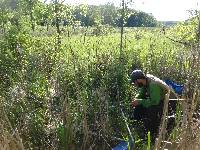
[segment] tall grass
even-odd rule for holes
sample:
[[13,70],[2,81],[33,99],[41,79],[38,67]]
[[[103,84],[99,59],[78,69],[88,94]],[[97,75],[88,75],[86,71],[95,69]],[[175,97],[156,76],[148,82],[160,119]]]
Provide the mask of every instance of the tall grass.
[[[131,70],[137,68],[141,68],[145,71],[153,74],[163,79],[169,78],[186,85],[187,88],[185,96],[187,102],[181,110],[187,114],[181,120],[186,120],[183,126],[187,126],[188,130],[180,129],[175,138],[187,135],[190,135],[189,130],[193,112],[198,104],[199,100],[198,90],[199,76],[199,55],[196,57],[198,46],[188,47],[170,40],[163,35],[159,29],[134,28],[124,29],[124,34],[125,40],[122,46],[123,50],[123,57],[120,56],[120,32],[114,29],[110,30],[110,34],[103,34],[93,35],[89,29],[87,34],[83,33],[73,34],[69,38],[65,32],[61,34],[59,50],[55,50],[55,46],[57,42],[57,38],[56,34],[49,35],[48,33],[44,33],[42,37],[35,30],[34,34],[20,31],[13,28],[13,30],[5,34],[3,39],[0,41],[1,51],[1,94],[4,99],[2,106],[5,111],[12,126],[19,134],[25,149],[112,149],[110,148],[118,142],[112,137],[122,138],[128,135],[120,110],[119,101],[123,106],[123,110],[127,116],[131,110],[129,107],[130,97],[135,95],[135,89],[131,87],[128,82],[128,76]],[[175,130],[178,130],[179,124],[178,122]],[[2,136],[6,137],[5,132]],[[5,127],[3,131],[7,130]]]

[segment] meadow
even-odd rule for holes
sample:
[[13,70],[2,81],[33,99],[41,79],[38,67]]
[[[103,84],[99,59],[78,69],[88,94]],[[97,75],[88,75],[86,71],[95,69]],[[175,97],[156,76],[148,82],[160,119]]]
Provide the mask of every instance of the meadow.
[[[119,28],[115,28],[108,26],[101,26],[88,28],[78,27],[73,28],[69,27],[61,27],[61,34],[56,33],[56,27],[51,27],[47,32],[44,27],[38,26],[35,31],[31,31],[27,26],[22,27],[10,26],[5,32],[1,31],[0,44],[1,53],[0,58],[0,87],[1,91],[0,100],[1,115],[0,120],[1,135],[0,146],[18,149],[66,149],[70,150],[77,149],[110,149],[118,143],[120,139],[127,140],[129,134],[126,125],[131,126],[131,121],[129,121],[129,116],[133,110],[130,106],[131,99],[136,93],[136,89],[130,85],[128,81],[130,73],[134,69],[142,69],[145,73],[149,73],[155,75],[163,80],[170,79],[185,86],[185,93],[181,96],[186,99],[184,103],[180,102],[178,106],[176,120],[176,126],[171,135],[166,140],[164,136],[162,141],[168,141],[174,144],[177,149],[188,149],[188,146],[195,142],[194,147],[199,144],[199,123],[199,116],[198,112],[200,99],[199,82],[200,84],[200,58],[198,24],[191,22],[186,25],[182,24],[166,28],[164,32],[162,28],[124,28],[124,32],[122,36]],[[150,149],[150,141],[143,141],[139,139],[135,130],[131,128],[131,132],[136,142],[135,149]],[[124,110],[125,120],[120,110]],[[167,144],[161,143],[160,146],[163,147]]]

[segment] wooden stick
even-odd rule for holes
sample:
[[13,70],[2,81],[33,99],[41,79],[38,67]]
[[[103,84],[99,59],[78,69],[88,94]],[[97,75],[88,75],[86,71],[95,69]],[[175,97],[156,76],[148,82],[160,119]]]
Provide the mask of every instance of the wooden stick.
[[[169,99],[169,101],[185,101],[187,99]],[[135,99],[138,101],[144,100],[142,99]]]
[[169,99],[169,101],[185,101],[187,99]]
[[155,143],[155,148],[156,150],[160,150],[161,149],[160,145],[161,147],[161,140],[162,142],[165,136],[165,133],[167,121],[165,118],[166,118],[168,110],[169,95],[169,93],[165,95],[165,99],[164,104],[163,113],[159,129],[159,132],[158,137]]

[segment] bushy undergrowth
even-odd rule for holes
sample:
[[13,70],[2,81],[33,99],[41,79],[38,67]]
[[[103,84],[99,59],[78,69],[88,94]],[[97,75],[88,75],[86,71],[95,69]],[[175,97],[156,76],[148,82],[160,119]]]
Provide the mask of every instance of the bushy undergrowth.
[[[29,33],[22,28],[12,27],[8,32],[4,33],[0,41],[0,48],[1,52],[0,59],[0,84],[2,105],[11,123],[13,129],[18,131],[26,149],[58,149],[110,149],[115,143],[113,136],[122,138],[126,138],[127,134],[126,128],[120,110],[122,106],[126,116],[131,110],[129,107],[130,98],[135,94],[135,89],[130,86],[128,82],[128,76],[132,69],[140,68],[147,72],[155,75],[163,79],[169,78],[176,81],[181,84],[190,84],[190,89],[194,89],[199,84],[199,47],[193,43],[189,46],[171,40],[164,35],[160,29],[133,28],[125,29],[123,49],[121,54],[119,49],[120,39],[120,33],[114,30],[109,28],[110,34],[92,34],[91,30],[83,30],[91,33],[85,34],[85,32],[69,35],[63,30],[61,45],[58,45],[55,33],[51,35],[47,33],[40,37],[38,33]],[[189,83],[187,82],[190,78],[195,79]],[[173,30],[167,30],[169,34]]]

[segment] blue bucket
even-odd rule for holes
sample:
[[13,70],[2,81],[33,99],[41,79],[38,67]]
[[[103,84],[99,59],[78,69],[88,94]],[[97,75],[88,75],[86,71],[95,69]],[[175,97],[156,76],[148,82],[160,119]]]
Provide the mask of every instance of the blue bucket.
[[181,95],[183,92],[184,86],[182,85],[180,85],[176,83],[175,82],[168,79],[164,81],[168,86],[172,87],[172,88],[176,94]]
[[128,142],[126,141],[121,141],[120,143],[113,148],[111,149],[114,150],[128,150]]

